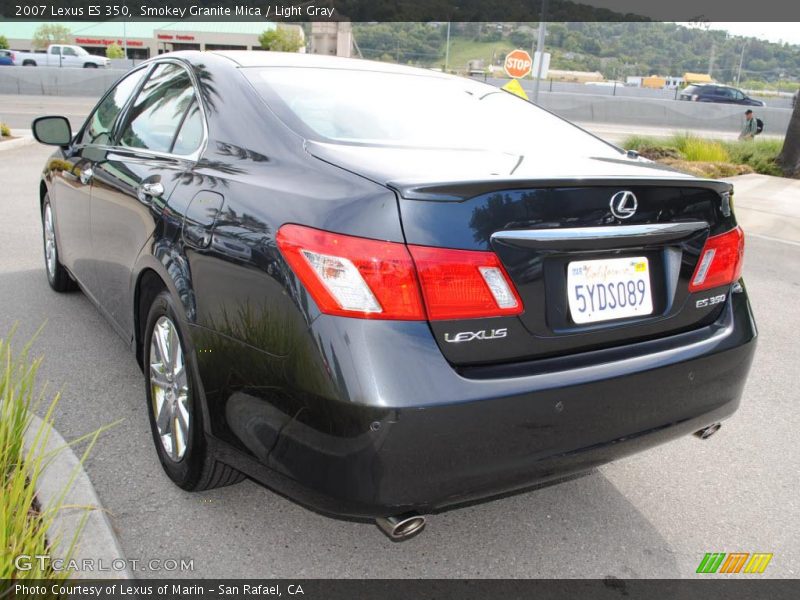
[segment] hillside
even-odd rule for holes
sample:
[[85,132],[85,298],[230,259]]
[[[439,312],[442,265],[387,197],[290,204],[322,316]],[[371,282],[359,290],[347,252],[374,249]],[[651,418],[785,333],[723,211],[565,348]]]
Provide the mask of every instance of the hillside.
[[[794,82],[800,81],[800,46],[729,35],[725,32],[668,23],[619,23],[588,22],[584,23],[548,23],[546,49],[553,54],[551,68],[600,71],[609,79],[622,79],[629,75],[679,75],[687,71],[710,73],[719,81],[731,82],[736,79],[743,50],[741,84],[785,83],[787,87],[796,89]],[[445,55],[446,23],[363,23],[354,25],[354,33],[364,57],[441,68]],[[537,23],[452,23],[449,68],[462,71],[470,59],[482,59],[500,65],[507,50],[517,47],[531,49],[535,44]]]

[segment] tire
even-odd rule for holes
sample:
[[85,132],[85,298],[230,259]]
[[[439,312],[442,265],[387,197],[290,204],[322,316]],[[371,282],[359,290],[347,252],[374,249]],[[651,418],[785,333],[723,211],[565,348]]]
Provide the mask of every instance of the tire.
[[154,445],[165,473],[180,488],[190,491],[200,491],[238,483],[244,479],[244,474],[217,460],[207,442],[203,425],[203,412],[193,374],[196,364],[193,354],[187,351],[186,341],[172,296],[165,290],[155,297],[150,307],[144,331],[143,359],[147,405]]
[[45,270],[50,287],[57,292],[62,293],[76,290],[77,286],[75,282],[59,260],[58,246],[55,232],[54,217],[48,196],[46,195],[43,202],[42,210],[43,245],[45,264]]
[[29,60],[25,60],[22,66],[29,66],[36,67],[37,65],[37,63],[33,61]]
[[97,65],[93,63],[85,63],[84,66],[84,68],[97,68]]

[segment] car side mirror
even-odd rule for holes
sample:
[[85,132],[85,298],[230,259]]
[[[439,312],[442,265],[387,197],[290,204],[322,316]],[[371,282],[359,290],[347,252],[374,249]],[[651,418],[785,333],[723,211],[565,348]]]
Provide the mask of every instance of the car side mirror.
[[68,119],[62,116],[45,116],[36,118],[32,124],[32,131],[35,138],[38,142],[49,145],[54,145],[63,147],[70,145],[72,138],[71,127]]

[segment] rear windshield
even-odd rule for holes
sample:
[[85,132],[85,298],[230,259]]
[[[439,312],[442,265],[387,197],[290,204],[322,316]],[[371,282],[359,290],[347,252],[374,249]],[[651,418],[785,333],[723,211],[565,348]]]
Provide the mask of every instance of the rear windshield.
[[692,94],[698,94],[702,92],[704,88],[700,86],[694,85],[688,85],[684,90],[685,93]]
[[462,78],[336,69],[268,67],[243,70],[261,96],[286,124],[308,139],[337,143],[432,148],[484,149],[514,153],[530,152],[533,147],[549,153],[574,150],[578,144],[581,150],[597,156],[619,156],[619,150],[536,106],[498,88]]

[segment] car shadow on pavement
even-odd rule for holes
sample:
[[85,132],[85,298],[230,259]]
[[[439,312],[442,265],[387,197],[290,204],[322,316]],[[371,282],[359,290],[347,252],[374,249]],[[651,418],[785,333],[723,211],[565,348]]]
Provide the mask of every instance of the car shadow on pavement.
[[196,494],[184,492],[171,483],[158,465],[147,420],[142,379],[133,354],[82,293],[56,294],[48,288],[43,269],[0,273],[0,331],[3,335],[17,322],[16,342],[23,343],[46,321],[34,345],[34,353],[45,357],[40,378],[63,393],[55,425],[67,440],[122,418],[124,422],[102,437],[85,467],[117,531],[127,558],[190,558],[194,568],[182,573],[142,572],[136,577],[384,577],[388,578],[421,577],[680,577],[671,545],[599,469],[561,483],[446,510],[430,516],[425,532],[403,543],[392,543],[372,523],[334,519],[311,511],[252,482]]

